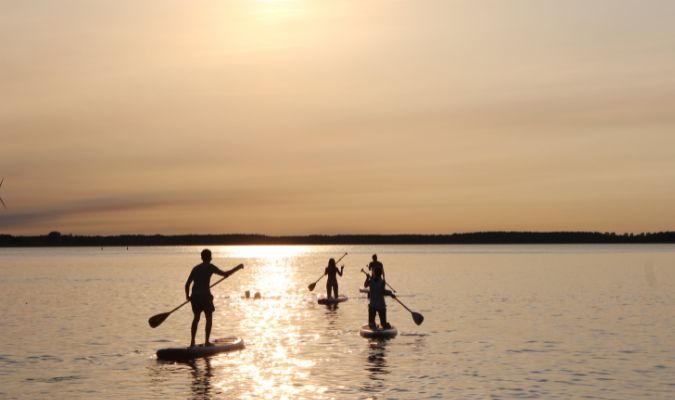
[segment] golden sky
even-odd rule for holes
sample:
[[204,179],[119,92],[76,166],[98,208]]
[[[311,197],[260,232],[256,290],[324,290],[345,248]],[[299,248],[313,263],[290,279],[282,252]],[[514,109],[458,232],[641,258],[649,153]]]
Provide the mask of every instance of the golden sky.
[[551,230],[648,231],[675,230],[675,1],[442,0],[380,1],[347,0],[119,1],[108,2],[84,0],[48,1],[4,0],[0,7],[0,176],[5,178],[0,194],[9,208],[0,211],[0,234],[43,234],[53,230],[78,234],[159,233],[262,233],[266,234],[353,233],[446,233],[486,230]]

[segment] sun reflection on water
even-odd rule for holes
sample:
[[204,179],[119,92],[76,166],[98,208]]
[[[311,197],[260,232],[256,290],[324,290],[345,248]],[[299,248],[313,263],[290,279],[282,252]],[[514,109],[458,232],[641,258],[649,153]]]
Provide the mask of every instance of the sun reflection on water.
[[[228,359],[230,373],[238,376],[238,381],[247,381],[246,390],[238,392],[238,399],[272,399],[321,398],[326,388],[318,386],[298,383],[311,381],[311,370],[317,363],[302,353],[302,349],[307,340],[306,331],[302,329],[303,322],[307,320],[307,302],[312,300],[304,293],[307,289],[304,282],[299,282],[299,272],[298,257],[307,251],[304,246],[241,246],[228,248],[221,255],[225,257],[248,259],[246,267],[248,274],[245,285],[241,287],[241,291],[250,290],[251,298],[236,296],[232,301],[232,307],[239,307],[242,317],[238,322],[239,330],[246,338],[246,350],[236,354],[236,364]],[[230,384],[227,375],[211,383],[221,392],[230,392]],[[254,290],[261,292],[262,298],[258,300],[253,299]]]
[[222,246],[214,249],[214,254],[221,257],[241,258],[252,259],[262,259],[272,261],[278,259],[285,259],[295,257],[301,254],[307,253],[311,250],[309,246],[297,245],[244,245],[242,246]]

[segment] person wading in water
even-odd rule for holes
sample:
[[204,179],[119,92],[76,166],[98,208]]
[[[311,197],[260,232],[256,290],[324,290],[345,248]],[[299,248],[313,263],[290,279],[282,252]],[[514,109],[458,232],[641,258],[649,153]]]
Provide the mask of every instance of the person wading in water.
[[325,270],[325,274],[327,275],[327,284],[326,282],[327,297],[331,299],[331,290],[334,294],[334,298],[338,299],[338,288],[337,277],[338,273],[342,278],[344,266],[344,264],[339,270],[336,265],[335,259],[331,258]]
[[[240,269],[244,268],[243,263],[228,271],[223,271],[211,263],[212,257],[211,250],[205,249],[201,253],[201,258],[203,262],[193,268],[185,284],[185,291],[186,297],[191,303],[194,316],[191,327],[191,347],[195,346],[195,338],[199,322],[201,313],[204,312],[206,318],[205,333],[205,346],[213,345],[209,341],[212,325],[212,316],[215,309],[213,302],[213,297],[210,291],[210,279],[213,274],[217,274],[226,278]],[[192,293],[190,296],[190,287],[192,284]]]

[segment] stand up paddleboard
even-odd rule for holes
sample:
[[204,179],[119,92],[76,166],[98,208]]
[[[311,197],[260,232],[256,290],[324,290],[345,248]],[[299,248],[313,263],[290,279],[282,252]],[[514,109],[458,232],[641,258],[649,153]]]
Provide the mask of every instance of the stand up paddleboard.
[[335,304],[349,300],[348,299],[348,297],[343,295],[339,295],[337,298],[333,298],[321,297],[318,298],[318,304],[329,305]]
[[392,338],[396,336],[398,332],[396,328],[392,326],[391,328],[387,329],[372,329],[367,325],[363,325],[360,330],[360,334],[362,337],[369,338],[383,339]]
[[369,288],[360,288],[359,291],[361,293],[369,293]]
[[158,359],[176,361],[186,361],[198,358],[208,357],[220,353],[243,349],[244,347],[244,342],[241,338],[235,337],[226,337],[213,341],[213,346],[204,346],[203,344],[193,347],[165,348],[161,349],[156,352]]

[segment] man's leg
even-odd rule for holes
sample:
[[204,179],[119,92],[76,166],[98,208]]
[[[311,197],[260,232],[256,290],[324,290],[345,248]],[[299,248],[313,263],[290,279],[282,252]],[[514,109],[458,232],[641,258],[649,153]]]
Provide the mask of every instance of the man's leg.
[[209,339],[210,339],[211,330],[212,326],[212,312],[210,311],[205,311],[206,320],[205,333],[205,345],[209,345],[210,343]]
[[195,346],[195,338],[198,326],[198,324],[200,320],[200,312],[193,312],[193,316],[194,315],[191,327],[191,340],[190,347]]
[[387,322],[386,313],[386,308],[384,309],[378,310],[380,322],[382,329],[390,328]]
[[368,324],[371,329],[375,329],[376,328],[375,321],[375,309],[369,306],[368,309]]

